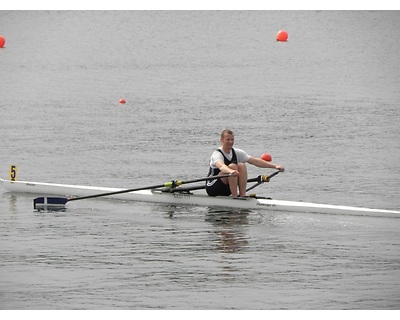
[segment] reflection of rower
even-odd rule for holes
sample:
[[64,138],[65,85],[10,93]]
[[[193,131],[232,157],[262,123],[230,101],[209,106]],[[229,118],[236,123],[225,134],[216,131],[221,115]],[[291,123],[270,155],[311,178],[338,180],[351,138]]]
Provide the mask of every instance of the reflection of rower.
[[210,210],[206,217],[206,221],[211,223],[212,225],[216,227],[215,233],[217,236],[217,246],[219,250],[225,253],[233,253],[242,251],[248,244],[248,240],[245,234],[241,230],[240,232],[240,227],[248,224],[248,212],[244,211],[237,212],[225,211],[221,211],[221,212]]

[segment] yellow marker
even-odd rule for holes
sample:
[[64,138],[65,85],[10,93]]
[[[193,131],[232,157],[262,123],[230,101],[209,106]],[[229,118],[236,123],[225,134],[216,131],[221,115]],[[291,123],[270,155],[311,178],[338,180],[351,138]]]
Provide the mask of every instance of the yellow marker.
[[10,181],[16,181],[17,173],[17,166],[15,165],[10,165]]

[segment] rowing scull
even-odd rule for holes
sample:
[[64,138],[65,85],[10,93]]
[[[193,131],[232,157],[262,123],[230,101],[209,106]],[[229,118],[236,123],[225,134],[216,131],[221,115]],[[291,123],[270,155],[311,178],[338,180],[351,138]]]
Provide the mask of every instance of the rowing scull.
[[[108,196],[108,198],[125,200],[182,205],[192,205],[214,207],[220,207],[238,209],[265,209],[275,211],[303,212],[318,213],[358,215],[370,215],[374,216],[379,215],[385,216],[400,217],[400,211],[335,205],[311,203],[307,202],[277,200],[261,197],[254,197],[236,198],[219,196],[217,197],[211,197],[207,195],[188,192],[166,192],[159,189],[153,189],[151,190],[143,190],[126,193],[115,194]],[[0,179],[1,183],[7,191],[17,193],[26,193],[50,196],[58,195],[72,197],[82,197],[100,193],[115,192],[125,190],[125,189],[101,187],[48,183],[24,181],[13,181]]]

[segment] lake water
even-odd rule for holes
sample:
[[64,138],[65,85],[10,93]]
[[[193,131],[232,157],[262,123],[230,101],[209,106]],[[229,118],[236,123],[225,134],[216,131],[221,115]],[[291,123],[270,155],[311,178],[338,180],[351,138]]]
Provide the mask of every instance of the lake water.
[[[400,34],[399,11],[19,11],[0,11],[0,32],[7,40],[0,52],[0,178],[8,178],[10,164],[18,165],[18,180],[130,188],[158,184],[174,179],[202,178],[207,174],[209,156],[219,145],[219,132],[229,126],[235,133],[235,145],[256,157],[268,151],[275,163],[285,165],[286,171],[254,190],[260,195],[279,199],[400,210]],[[33,212],[31,195],[10,194],[1,189],[0,197],[0,309],[243,309],[247,310],[304,309],[398,309],[400,304],[400,218],[257,211],[236,212],[197,207],[184,207],[95,199],[72,202],[64,213]],[[289,32],[289,42],[276,42],[276,33],[283,28]],[[250,177],[273,172],[249,166]]]

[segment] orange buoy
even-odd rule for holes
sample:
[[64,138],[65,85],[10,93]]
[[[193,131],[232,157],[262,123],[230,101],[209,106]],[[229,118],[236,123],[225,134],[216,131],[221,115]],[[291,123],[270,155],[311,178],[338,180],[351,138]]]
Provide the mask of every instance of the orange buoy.
[[5,39],[1,34],[0,36],[0,48],[3,48],[5,44]]
[[266,153],[265,153],[261,156],[261,160],[262,159],[269,162],[272,161],[272,158],[270,154]]
[[286,42],[288,39],[288,34],[285,30],[281,30],[278,32],[276,37],[277,41]]
[[121,104],[125,104],[126,102],[126,100],[124,99],[120,99],[119,102]]

